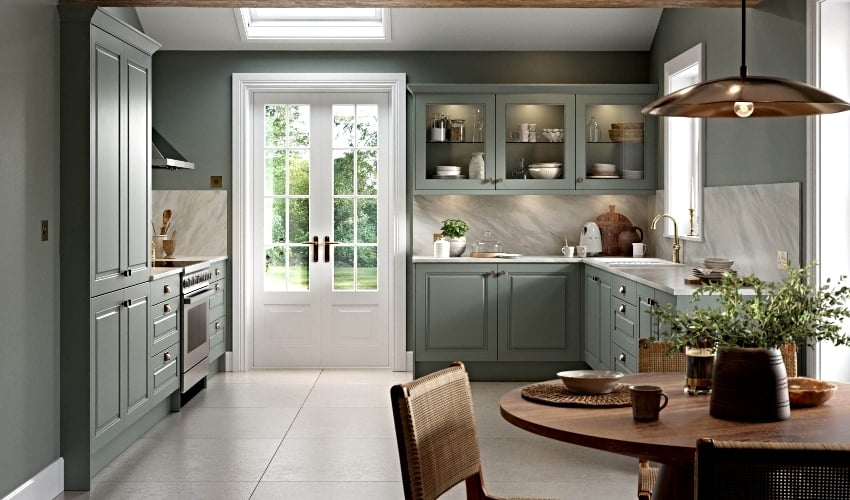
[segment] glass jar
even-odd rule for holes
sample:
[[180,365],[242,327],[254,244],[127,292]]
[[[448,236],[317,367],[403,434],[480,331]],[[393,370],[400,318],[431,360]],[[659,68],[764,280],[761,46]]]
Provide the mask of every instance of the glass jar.
[[476,243],[475,248],[476,253],[502,253],[502,245],[500,241],[493,239],[491,231],[485,231],[484,238]]
[[430,138],[432,142],[445,142],[448,137],[447,131],[448,129],[448,120],[445,114],[439,113],[435,113],[431,125],[431,136]]
[[599,125],[595,117],[591,116],[591,117],[586,127],[586,140],[589,142],[599,142],[601,134]]
[[451,119],[450,142],[465,142],[465,120],[461,119]]

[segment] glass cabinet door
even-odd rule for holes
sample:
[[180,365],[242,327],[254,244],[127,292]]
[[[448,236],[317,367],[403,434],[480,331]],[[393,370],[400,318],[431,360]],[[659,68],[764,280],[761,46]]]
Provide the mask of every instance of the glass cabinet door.
[[646,146],[655,144],[656,130],[656,119],[642,114],[641,109],[655,97],[647,95],[577,95],[576,102],[575,138],[576,142],[576,189],[623,190],[655,189],[657,170],[655,148]]
[[496,189],[527,190],[556,190],[575,189],[575,166],[574,159],[575,137],[574,130],[575,96],[571,94],[550,95],[506,94],[496,96],[496,107],[498,112],[496,133],[497,151],[496,178],[502,180],[496,184]]
[[[495,96],[491,94],[466,94],[462,95],[417,95],[414,130],[416,190],[492,190],[496,185],[496,154],[493,137],[495,122]],[[477,163],[483,159],[483,168]]]

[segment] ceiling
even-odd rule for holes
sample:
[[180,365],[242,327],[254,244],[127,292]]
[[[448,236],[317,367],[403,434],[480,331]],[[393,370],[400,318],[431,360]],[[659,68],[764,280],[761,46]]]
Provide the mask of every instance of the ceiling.
[[396,50],[404,51],[423,50],[505,51],[649,51],[663,8],[628,8],[572,9],[516,8],[510,9],[488,8],[412,8],[390,9],[392,41],[276,41],[242,40],[237,23],[236,10],[228,8],[156,7],[136,7],[145,32],[163,45],[162,50]]

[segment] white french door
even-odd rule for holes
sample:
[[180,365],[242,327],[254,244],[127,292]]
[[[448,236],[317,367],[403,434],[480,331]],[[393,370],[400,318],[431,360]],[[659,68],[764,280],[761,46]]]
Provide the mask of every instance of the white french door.
[[390,366],[387,267],[389,260],[387,190],[388,148],[388,97],[386,93],[355,92],[348,93],[328,92],[262,92],[254,94],[252,151],[253,159],[253,240],[252,245],[254,310],[253,367]]

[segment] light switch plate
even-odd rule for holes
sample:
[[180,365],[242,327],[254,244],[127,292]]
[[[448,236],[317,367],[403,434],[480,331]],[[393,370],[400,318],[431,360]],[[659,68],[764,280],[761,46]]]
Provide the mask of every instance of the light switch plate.
[[222,188],[223,183],[222,180],[222,176],[211,176],[210,179],[210,187],[213,188]]

